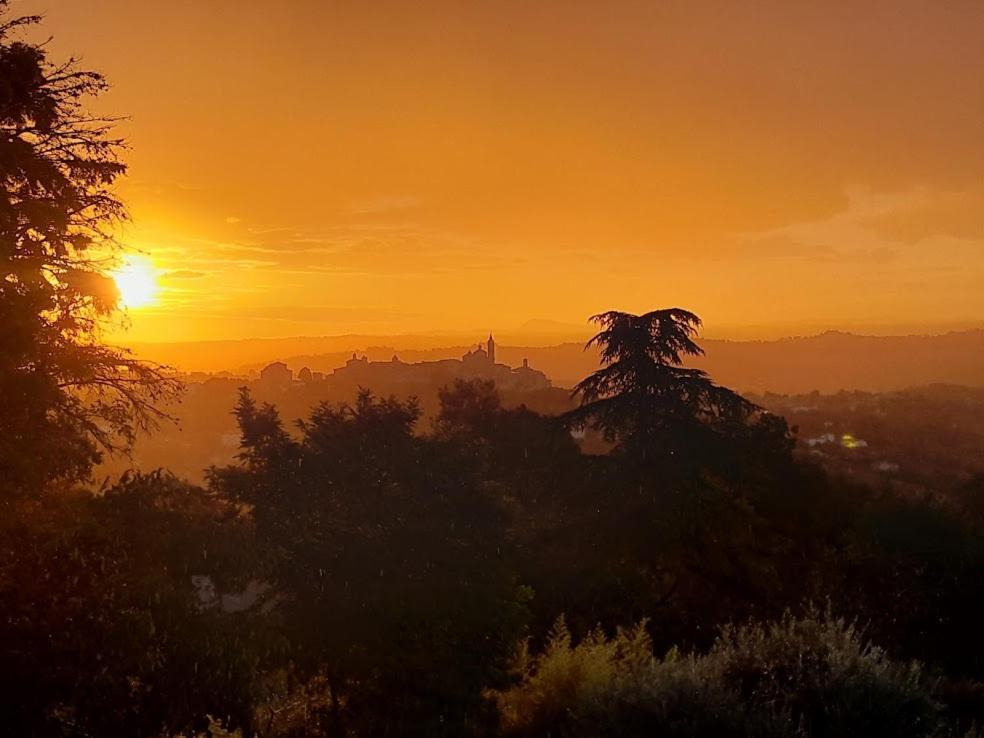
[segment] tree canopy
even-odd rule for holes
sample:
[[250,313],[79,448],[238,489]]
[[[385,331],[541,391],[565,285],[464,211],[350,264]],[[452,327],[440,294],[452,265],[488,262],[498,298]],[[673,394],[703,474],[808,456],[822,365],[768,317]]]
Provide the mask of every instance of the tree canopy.
[[118,292],[108,272],[121,248],[113,233],[127,213],[111,188],[127,169],[120,156],[125,143],[113,134],[114,120],[89,113],[86,102],[106,90],[108,82],[99,74],[81,69],[73,58],[61,63],[50,62],[44,47],[19,40],[19,31],[40,22],[38,16],[7,17],[8,0],[0,0],[0,253],[0,447],[0,475],[9,490],[24,490],[50,479],[83,479],[104,451],[126,450],[139,430],[150,428],[163,417],[160,403],[179,389],[164,371],[100,340],[102,327],[118,308]]
[[602,328],[585,347],[599,346],[603,366],[575,386],[573,393],[581,399],[581,406],[567,416],[572,425],[596,427],[625,454],[638,459],[654,458],[654,450],[659,449],[659,457],[691,458],[700,450],[707,451],[707,446],[723,439],[737,439],[755,428],[781,438],[787,436],[784,425],[732,390],[716,385],[703,370],[683,365],[687,359],[704,355],[696,340],[702,322],[696,314],[680,308],[668,308],[637,315],[613,310],[591,317]]

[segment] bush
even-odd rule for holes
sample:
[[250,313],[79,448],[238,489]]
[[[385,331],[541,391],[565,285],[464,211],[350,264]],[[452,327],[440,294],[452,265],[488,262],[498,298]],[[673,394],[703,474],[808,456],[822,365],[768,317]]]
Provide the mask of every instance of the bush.
[[865,642],[855,628],[841,620],[815,614],[801,619],[787,615],[775,623],[726,629],[706,655],[684,654],[672,649],[664,658],[654,657],[644,622],[611,638],[596,630],[575,646],[563,619],[556,624],[543,654],[533,659],[522,653],[519,666],[521,681],[517,686],[494,694],[504,734],[524,736],[664,736],[668,737],[787,736],[930,736],[942,734],[941,711],[917,665],[892,662],[880,649]]
[[791,717],[801,734],[811,736],[926,736],[936,734],[941,712],[916,662],[902,663],[890,660],[881,649],[865,641],[855,627],[842,620],[815,615],[798,619],[787,615],[775,623],[726,629],[706,658],[716,662],[717,670],[742,701],[758,710],[773,710]]

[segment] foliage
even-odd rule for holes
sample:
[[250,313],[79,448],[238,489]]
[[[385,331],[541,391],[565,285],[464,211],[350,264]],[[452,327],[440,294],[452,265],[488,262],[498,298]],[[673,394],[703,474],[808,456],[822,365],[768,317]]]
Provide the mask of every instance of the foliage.
[[221,720],[218,720],[211,716],[207,716],[208,724],[204,732],[199,732],[189,735],[183,733],[167,737],[169,738],[242,738],[242,731],[230,731],[225,729]]
[[[276,409],[243,394],[236,412],[243,432],[239,464],[213,471],[207,492],[166,475],[132,476],[98,496],[67,492],[8,504],[0,554],[0,654],[5,724],[20,734],[154,734],[205,729],[205,715],[216,715],[227,729],[272,736],[494,733],[494,717],[482,692],[491,688],[520,734],[629,734],[643,730],[666,735],[796,735],[802,721],[834,720],[849,735],[877,703],[904,717],[922,709],[925,683],[899,665],[916,656],[944,675],[937,698],[964,732],[984,714],[979,650],[967,647],[984,612],[979,517],[966,499],[902,498],[830,480],[816,469],[750,446],[742,475],[729,478],[704,473],[668,479],[627,470],[622,455],[582,456],[561,423],[522,408],[504,409],[491,387],[460,385],[449,389],[433,434],[418,433],[416,404],[362,394],[354,405],[322,405],[297,427],[285,428]],[[867,623],[870,636],[890,649],[891,657],[865,645],[855,631],[828,618],[781,616],[807,599],[829,599],[836,610]],[[509,688],[508,656],[524,634],[534,649],[555,640],[548,669],[533,659],[515,691]],[[223,611],[194,586],[192,576],[208,576],[219,593],[242,592],[259,581],[261,596],[243,612]],[[620,676],[620,660],[645,660],[656,664],[642,687]],[[649,625],[618,637],[615,657],[595,623],[608,632],[642,617]],[[593,645],[562,648],[560,630],[547,634],[556,612],[568,612],[567,639]],[[765,624],[715,634],[726,623],[750,618]]]
[[943,730],[939,707],[917,664],[893,662],[879,649],[865,642],[855,627],[826,615],[795,618],[787,614],[777,622],[726,629],[707,654],[686,655],[672,649],[664,658],[655,658],[644,622],[609,639],[599,630],[591,632],[576,646],[562,619],[555,625],[543,654],[520,660],[521,684],[495,695],[506,735],[618,736],[932,736]]
[[468,381],[457,379],[451,387],[444,386],[439,392],[440,411],[435,421],[435,427],[438,433],[446,437],[465,434],[480,435],[484,429],[491,428],[502,409],[501,400],[493,380],[474,380]]
[[19,30],[39,22],[39,17],[4,18],[8,0],[0,1],[0,203],[0,340],[0,478],[7,493],[32,489],[52,479],[83,480],[103,451],[126,449],[137,431],[151,427],[162,417],[159,402],[175,393],[178,385],[159,367],[136,360],[124,351],[98,342],[100,326],[116,310],[118,294],[106,271],[117,248],[112,229],[126,214],[110,188],[126,169],[119,157],[123,142],[112,135],[113,121],[89,114],[83,102],[107,89],[101,75],[79,69],[74,59],[58,65],[49,61],[44,47],[16,40]]
[[415,403],[376,398],[364,391],[353,406],[320,405],[298,427],[299,439],[286,433],[272,407],[257,407],[245,390],[236,411],[242,428],[242,466],[212,470],[211,489],[217,494],[249,505],[260,548],[269,553],[269,577],[283,600],[277,607],[299,676],[325,676],[332,699],[326,725],[337,732],[343,722],[366,736],[424,726],[432,734],[457,731],[481,711],[480,687],[501,681],[504,660],[523,622],[525,595],[509,569],[504,512],[483,487],[470,459],[451,444],[412,433],[419,414]]
[[[984,541],[978,520],[971,512],[934,497],[902,497],[884,492],[861,494],[854,510],[853,546],[839,561],[843,579],[830,594],[840,611],[864,618],[894,649],[934,664],[952,678],[980,679],[984,672],[984,656],[978,649],[967,648],[963,638],[975,632],[984,608],[984,583],[978,575],[984,565]],[[984,706],[984,692],[976,698],[978,711]]]
[[230,506],[165,474],[128,477],[99,497],[83,492],[48,493],[43,502],[22,501],[2,520],[0,565],[0,690],[0,720],[10,735],[156,735],[162,725],[184,728],[221,706],[223,715],[240,724],[249,716],[259,644],[250,619],[203,606],[192,578],[207,575],[220,587],[238,591],[251,566],[244,539],[247,532]]
[[592,317],[603,329],[586,344],[600,346],[602,367],[575,386],[574,393],[581,398],[581,406],[568,416],[574,426],[590,425],[602,431],[609,440],[617,441],[619,450],[634,459],[677,457],[689,461],[700,455],[713,460],[721,438],[728,440],[745,436],[752,432],[771,439],[779,449],[789,450],[785,424],[730,390],[714,384],[701,369],[683,366],[685,359],[703,354],[695,340],[701,321],[694,313],[678,308],[670,308],[637,315],[612,310]]

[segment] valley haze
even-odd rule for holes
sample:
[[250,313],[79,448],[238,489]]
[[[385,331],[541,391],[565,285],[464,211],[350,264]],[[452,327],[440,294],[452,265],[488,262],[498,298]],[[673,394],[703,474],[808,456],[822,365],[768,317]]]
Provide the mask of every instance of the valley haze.
[[[692,364],[709,372],[719,383],[749,392],[802,393],[816,391],[827,393],[845,390],[888,391],[935,383],[984,386],[984,330],[978,329],[931,335],[863,335],[839,331],[770,340],[746,340],[700,339],[706,354]],[[343,365],[354,351],[374,361],[387,361],[395,354],[408,363],[456,358],[485,337],[477,330],[468,341],[464,334],[350,335],[167,343],[141,343],[130,346],[139,357],[169,365],[182,372],[228,372],[247,375],[274,361],[283,361],[296,372],[305,366],[314,371],[328,372]],[[499,344],[499,360],[517,367],[526,358],[560,387],[571,387],[598,367],[598,354],[568,329],[557,334],[495,334]]]

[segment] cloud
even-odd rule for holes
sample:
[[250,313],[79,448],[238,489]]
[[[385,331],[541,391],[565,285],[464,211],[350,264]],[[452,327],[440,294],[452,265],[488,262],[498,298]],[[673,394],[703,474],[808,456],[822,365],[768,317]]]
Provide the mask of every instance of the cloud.
[[304,229],[268,228],[246,240],[178,237],[165,246],[151,250],[176,271],[187,270],[211,273],[233,269],[264,270],[289,274],[318,273],[406,276],[495,269],[517,263],[517,255],[509,250],[496,248],[494,244],[448,231],[423,227],[410,223],[377,229],[372,223],[351,224]]
[[912,197],[911,193],[887,194],[860,187],[852,187],[845,190],[846,207],[827,218],[801,222],[763,232],[739,234],[737,241],[724,251],[724,255],[753,261],[783,259],[817,263],[844,264],[884,264],[899,256],[902,243],[873,231],[867,224],[904,206]]
[[910,244],[920,243],[934,237],[943,236],[968,240],[984,240],[984,193],[968,191],[920,191],[913,196],[912,200],[886,212],[875,215],[864,220],[864,225],[882,237]]
[[163,273],[162,278],[169,281],[172,280],[193,280],[203,278],[209,275],[207,272],[188,269],[175,269]]
[[892,260],[897,254],[896,250],[888,245],[860,245],[836,247],[826,244],[800,242],[788,236],[774,235],[762,238],[742,241],[731,248],[729,255],[738,258],[760,261],[777,261],[782,260],[819,263],[882,263]]
[[825,244],[802,243],[787,234],[775,233],[760,237],[744,239],[724,249],[722,255],[726,257],[777,260],[816,261],[823,261],[833,259],[838,257],[837,249]]

